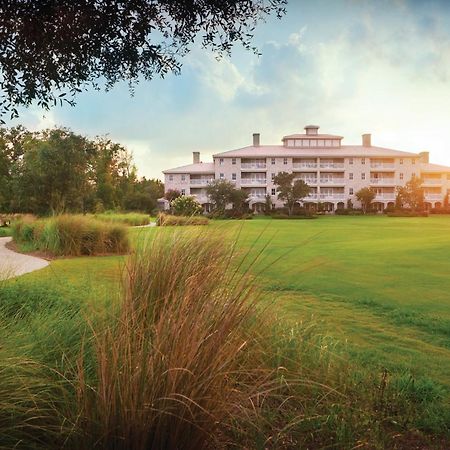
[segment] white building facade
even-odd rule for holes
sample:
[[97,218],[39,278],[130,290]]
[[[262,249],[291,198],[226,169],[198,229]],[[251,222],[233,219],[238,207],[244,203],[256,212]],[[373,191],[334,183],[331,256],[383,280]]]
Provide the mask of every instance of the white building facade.
[[405,185],[414,175],[422,179],[425,196],[425,208],[442,207],[450,188],[450,167],[429,164],[429,152],[414,153],[372,146],[370,134],[363,134],[361,145],[342,145],[343,136],[320,134],[318,126],[308,124],[305,128],[305,133],[289,135],[282,138],[282,145],[260,145],[260,134],[253,134],[253,145],[213,155],[213,162],[201,163],[199,152],[194,152],[192,164],[164,171],[166,191],[176,189],[184,195],[194,195],[207,211],[212,207],[206,193],[206,187],[211,180],[218,179],[228,180],[249,193],[249,206],[256,211],[262,211],[268,194],[274,207],[282,207],[284,203],[277,198],[276,185],[272,182],[275,175],[280,172],[295,173],[297,179],[303,179],[311,188],[311,194],[300,203],[307,208],[316,209],[319,202],[324,210],[331,212],[339,208],[345,208],[350,200],[355,207],[360,206],[354,194],[363,187],[371,187],[377,191],[373,206],[380,211],[395,204],[396,187]]

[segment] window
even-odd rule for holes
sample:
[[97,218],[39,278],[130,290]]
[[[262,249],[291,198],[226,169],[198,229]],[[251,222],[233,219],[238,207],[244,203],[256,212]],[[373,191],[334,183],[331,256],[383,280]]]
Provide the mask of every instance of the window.
[[173,181],[173,176],[171,173],[168,178],[170,180],[168,181]]
[[223,165],[224,164],[224,160],[225,159],[221,158],[219,160],[219,165]]
[[186,193],[185,189],[181,189],[181,194],[183,197]]
[[271,164],[274,165],[275,165],[275,158],[271,158]]
[[232,165],[236,165],[236,158],[232,158]]
[[362,158],[361,160],[361,164],[363,164],[364,166],[365,162],[365,158]]
[[234,180],[235,182],[236,178],[236,173],[232,173],[232,180]]
[[412,159],[412,164],[415,164],[416,162],[416,160],[414,159]]
[[271,180],[273,181],[276,175],[275,173],[271,173]]
[[404,174],[402,173],[400,173],[400,180],[403,180],[404,178]]
[[272,188],[271,191],[271,195],[274,196],[276,195],[276,188]]
[[400,159],[400,164],[403,164],[403,158]]
[[365,173],[361,173],[361,179],[364,180],[365,180],[366,173],[365,175]]
[[182,174],[181,177],[181,181],[185,181],[185,174]]
[[349,195],[353,195],[354,191],[353,193],[353,188],[349,188]]
[[353,165],[353,158],[349,158],[349,164],[352,165]]
[[288,159],[286,158],[283,159],[283,164],[286,165],[288,164]]
[[220,179],[224,179],[224,173],[220,173],[219,177]]
[[353,180],[353,173],[349,173],[349,179],[352,180]]

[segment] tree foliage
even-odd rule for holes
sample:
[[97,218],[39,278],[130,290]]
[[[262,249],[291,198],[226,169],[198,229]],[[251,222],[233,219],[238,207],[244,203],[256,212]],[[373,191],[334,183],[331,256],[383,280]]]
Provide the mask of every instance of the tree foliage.
[[373,188],[369,187],[365,187],[356,192],[356,197],[358,201],[360,201],[362,208],[364,214],[371,209],[371,205],[376,196],[376,192]]
[[156,205],[156,199],[163,195],[164,187],[159,180],[138,179],[131,155],[124,147],[105,138],[90,139],[76,134],[65,128],[58,128],[36,132],[30,132],[21,126],[9,129],[0,129],[0,211],[9,212],[29,212],[41,215],[53,213],[99,211],[106,209],[126,209],[150,212]]
[[423,209],[424,205],[424,190],[422,187],[422,181],[418,176],[413,175],[410,181],[409,181],[403,186],[397,186],[397,194],[398,200],[402,206],[407,206],[413,210],[419,210]]
[[232,202],[232,197],[235,190],[235,185],[229,181],[225,180],[212,180],[208,185],[206,189],[207,194],[211,201],[214,205],[216,211],[223,213],[228,205]]
[[182,58],[190,49],[194,41],[200,41],[203,48],[209,48],[217,55],[229,54],[234,44],[241,44],[247,49],[257,51],[251,44],[252,34],[257,23],[271,13],[281,17],[285,12],[286,0],[67,0],[3,0],[0,4],[0,87],[2,94],[0,101],[0,115],[9,110],[12,116],[17,116],[16,106],[22,105],[29,106],[34,100],[40,106],[46,109],[53,105],[65,102],[73,105],[75,95],[89,87],[99,88],[101,83],[107,90],[120,80],[127,80],[132,88],[140,78],[149,80],[156,76],[164,77],[167,73],[180,73]]
[[303,198],[307,197],[310,192],[310,187],[302,180],[295,180],[296,174],[292,173],[284,172],[279,172],[274,178],[273,182],[277,186],[278,198],[286,203],[287,208],[288,206],[289,215],[292,215],[294,206],[297,202],[301,201]]
[[199,215],[203,212],[203,208],[196,199],[192,196],[181,196],[174,199],[171,203],[171,207],[174,215],[186,216],[190,216]]
[[174,189],[170,189],[165,193],[164,198],[169,201],[169,203],[181,196],[181,192],[178,190]]

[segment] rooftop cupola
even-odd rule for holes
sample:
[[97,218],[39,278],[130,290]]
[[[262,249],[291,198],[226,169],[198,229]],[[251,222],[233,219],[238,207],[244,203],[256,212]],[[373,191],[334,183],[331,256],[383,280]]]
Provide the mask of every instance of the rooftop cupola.
[[308,135],[318,135],[318,131],[320,127],[316,125],[308,125],[304,127],[307,136]]

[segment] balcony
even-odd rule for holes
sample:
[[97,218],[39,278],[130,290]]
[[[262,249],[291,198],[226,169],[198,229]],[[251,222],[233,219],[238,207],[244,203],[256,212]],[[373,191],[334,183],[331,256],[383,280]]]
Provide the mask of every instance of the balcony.
[[262,179],[263,178],[241,178],[241,185],[266,185],[267,183],[267,182],[266,178]]
[[304,201],[312,200],[316,200],[318,198],[318,194],[316,193],[310,193],[306,198],[305,196]]
[[382,193],[380,194],[376,194],[374,201],[381,201],[385,200],[390,201],[395,201],[396,196],[395,193]]
[[265,193],[250,193],[248,197],[251,200],[258,200],[265,199],[267,194]]
[[293,163],[293,168],[296,169],[316,169],[317,167],[317,163]]
[[395,164],[393,163],[372,162],[371,162],[370,165],[371,168],[376,168],[391,169],[395,169]]
[[322,162],[324,163],[320,163],[320,168],[324,168],[339,169],[343,169],[344,167],[344,163],[330,163]]
[[214,178],[208,179],[192,179],[191,177],[190,182],[190,184],[193,185],[200,185],[205,186],[207,185],[214,180]]
[[425,194],[425,200],[433,201],[438,200],[443,200],[443,195],[441,194]]
[[431,185],[442,185],[442,179],[438,178],[439,179],[423,179],[422,183],[424,184]]
[[332,178],[321,178],[320,180],[320,184],[328,184],[341,185],[345,184],[344,178],[342,177],[334,177]]
[[320,199],[331,200],[344,200],[346,197],[347,196],[343,193],[329,193],[331,194],[326,193],[322,193],[318,195],[320,195]]
[[207,195],[197,194],[191,194],[192,196],[196,198],[196,199],[200,204],[209,203],[210,203],[210,201]]
[[370,181],[371,184],[382,185],[396,185],[395,178],[389,178],[385,177],[383,178],[371,178]]
[[311,185],[316,185],[318,181],[317,178],[310,178],[298,177],[293,180],[295,181],[300,180],[305,182],[306,184]]
[[266,163],[260,162],[262,163],[241,163],[241,169],[266,169]]

